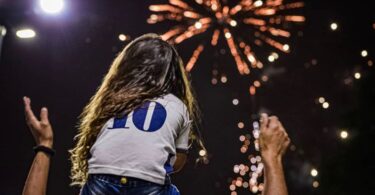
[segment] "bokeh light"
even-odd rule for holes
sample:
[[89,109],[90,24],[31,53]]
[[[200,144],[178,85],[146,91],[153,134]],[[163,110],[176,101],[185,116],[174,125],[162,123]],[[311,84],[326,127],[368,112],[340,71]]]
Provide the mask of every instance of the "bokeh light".
[[21,38],[22,39],[30,39],[35,37],[36,36],[36,32],[32,29],[26,28],[28,29],[21,29],[16,32],[17,37]]
[[39,2],[41,9],[45,12],[49,14],[56,14],[62,11],[64,7],[64,1],[62,0],[39,0]]

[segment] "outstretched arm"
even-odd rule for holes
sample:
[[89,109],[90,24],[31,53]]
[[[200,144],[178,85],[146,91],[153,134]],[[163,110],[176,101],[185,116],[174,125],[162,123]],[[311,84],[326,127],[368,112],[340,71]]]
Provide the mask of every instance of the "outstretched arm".
[[265,167],[265,185],[262,195],[287,195],[288,193],[283,171],[282,158],[287,148],[290,143],[290,140],[283,126],[276,116],[269,117],[265,114],[262,114],[261,123],[260,143],[261,153]]
[[[39,152],[35,155],[34,160],[29,172],[23,191],[23,195],[45,195],[47,185],[49,168],[50,164],[50,156],[43,152]],[[24,97],[25,114],[27,125],[28,125],[37,145],[39,146],[43,146],[48,148],[52,148],[53,144],[53,131],[48,119],[48,112],[47,108],[42,108],[40,115],[41,120],[38,120],[35,116],[31,108],[30,104],[31,100],[27,97]]]

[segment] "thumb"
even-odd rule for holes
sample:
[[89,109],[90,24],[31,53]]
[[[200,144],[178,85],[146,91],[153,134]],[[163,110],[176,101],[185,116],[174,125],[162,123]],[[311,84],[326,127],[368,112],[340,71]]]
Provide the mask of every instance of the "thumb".
[[261,116],[260,122],[261,124],[261,128],[260,126],[261,131],[264,131],[267,127],[267,125],[269,121],[268,115],[266,113],[262,113]]
[[40,117],[41,118],[41,122],[47,124],[49,123],[48,114],[48,109],[45,107],[44,106],[41,110]]

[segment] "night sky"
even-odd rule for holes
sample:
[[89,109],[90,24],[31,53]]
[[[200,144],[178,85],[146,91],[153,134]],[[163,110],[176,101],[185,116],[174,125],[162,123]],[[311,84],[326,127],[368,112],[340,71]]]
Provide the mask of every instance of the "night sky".
[[[263,70],[247,76],[240,75],[222,36],[216,49],[208,46],[200,56],[192,72],[192,80],[203,114],[202,131],[210,159],[209,164],[194,164],[199,152],[193,147],[184,170],[173,177],[174,182],[183,194],[230,194],[229,186],[231,181],[238,176],[232,171],[235,164],[248,164],[247,155],[241,153],[239,136],[250,133],[252,122],[259,112],[265,111],[278,116],[283,123],[292,141],[293,149],[289,150],[284,159],[286,178],[290,194],[375,194],[375,166],[372,160],[375,148],[375,77],[374,73],[375,51],[375,21],[374,6],[368,1],[313,0],[305,3],[305,7],[298,11],[306,17],[306,23],[291,26],[292,37],[287,40],[291,48],[291,54],[279,53],[280,57],[274,62],[267,62],[267,55],[276,49],[263,47],[256,51],[265,64]],[[66,8],[60,15],[50,16],[38,11],[36,1],[0,0],[0,24],[8,29],[3,41],[0,60],[0,95],[1,123],[0,150],[2,155],[0,163],[1,183],[0,194],[20,194],[32,160],[34,141],[24,121],[22,97],[26,95],[32,99],[32,105],[36,113],[43,106],[48,106],[54,130],[57,155],[53,158],[49,181],[48,194],[77,194],[80,189],[68,186],[70,166],[68,150],[74,146],[73,138],[77,131],[78,116],[101,82],[115,56],[128,43],[119,41],[118,36],[123,33],[133,38],[148,32],[163,33],[174,23],[148,24],[146,20],[150,14],[147,6],[157,3],[164,3],[168,1],[112,0],[101,1],[87,0],[76,1],[66,0]],[[211,36],[202,34],[186,41],[176,47],[186,63],[197,45]],[[34,39],[18,39],[15,32],[21,27],[32,27],[38,34]],[[270,79],[258,88],[255,95],[250,95],[249,88],[253,81],[259,79],[261,75],[268,75]],[[218,70],[219,83],[212,85],[213,70]],[[325,110],[318,100],[322,96],[330,105]],[[340,134],[343,129],[348,133],[347,139],[341,139]],[[339,25],[334,32],[329,26],[334,22]],[[248,190],[240,189],[237,194],[251,194]],[[315,178],[310,173],[313,168],[319,172]],[[314,180],[320,184],[317,188],[312,187]],[[227,82],[220,82],[221,76],[226,76]],[[233,99],[239,99],[239,105],[233,105]],[[244,122],[244,128],[238,128],[238,122]],[[367,56],[362,56],[363,50],[367,50]],[[239,25],[238,31],[245,30]],[[228,0],[230,5],[236,2]]]

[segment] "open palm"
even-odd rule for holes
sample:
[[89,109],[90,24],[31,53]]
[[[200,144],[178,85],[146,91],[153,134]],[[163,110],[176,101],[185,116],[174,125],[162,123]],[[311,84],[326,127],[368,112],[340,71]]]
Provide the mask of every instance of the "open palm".
[[40,120],[37,119],[32,110],[30,105],[31,101],[29,97],[24,97],[23,100],[24,100],[25,112],[26,122],[30,129],[35,141],[37,145],[43,145],[51,148],[53,143],[53,131],[48,118],[48,111],[45,107],[41,109],[40,116]]

